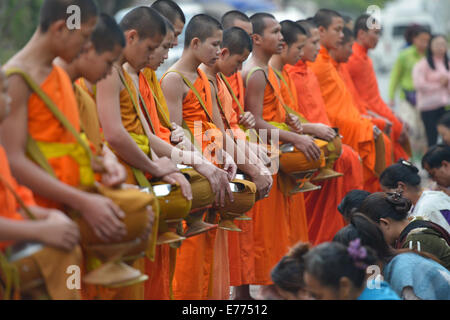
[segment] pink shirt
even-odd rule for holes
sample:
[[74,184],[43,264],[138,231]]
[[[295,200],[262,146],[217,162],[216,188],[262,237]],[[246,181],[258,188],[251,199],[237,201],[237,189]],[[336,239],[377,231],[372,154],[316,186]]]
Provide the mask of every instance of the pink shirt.
[[[416,65],[413,70],[413,76],[414,84],[417,94],[417,106],[420,111],[429,111],[437,109],[444,106],[450,105],[450,71],[446,69],[442,59],[434,59],[435,67],[435,71],[430,67],[426,58],[422,58]],[[440,81],[440,80],[443,75],[449,79],[447,86],[443,86]]]

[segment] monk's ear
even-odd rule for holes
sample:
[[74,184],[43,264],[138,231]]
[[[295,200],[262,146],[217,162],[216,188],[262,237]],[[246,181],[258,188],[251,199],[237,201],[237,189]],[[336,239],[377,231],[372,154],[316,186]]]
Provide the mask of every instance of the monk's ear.
[[191,48],[196,49],[201,45],[201,40],[199,38],[195,37],[191,40],[190,46]]
[[220,52],[220,57],[223,59],[225,59],[229,57],[230,56],[230,52],[228,48],[222,48]]
[[262,39],[261,35],[254,33],[253,35],[252,33],[252,38],[254,46],[255,45],[260,45],[262,43]]
[[67,25],[65,21],[66,20],[60,19],[62,20],[58,20],[51,24],[49,28],[48,27],[48,32],[50,32],[52,34],[61,34],[64,32],[68,31]]
[[132,29],[130,30],[125,31],[125,38],[127,43],[132,43],[138,40],[139,40],[139,36],[137,30]]
[[326,33],[327,29],[323,26],[319,26],[318,29],[320,36],[321,37]]

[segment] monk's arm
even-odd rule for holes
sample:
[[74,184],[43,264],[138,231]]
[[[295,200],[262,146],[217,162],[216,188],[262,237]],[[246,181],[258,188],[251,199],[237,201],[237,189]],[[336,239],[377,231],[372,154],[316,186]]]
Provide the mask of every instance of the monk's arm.
[[[119,97],[121,88],[119,76],[117,70],[113,69],[112,74],[105,79],[97,83],[97,93],[96,97],[99,119],[106,140],[112,149],[116,151],[120,158],[132,166],[150,174],[155,177],[161,177],[171,172],[176,172],[173,168],[162,168],[149,158],[138,146],[124,127],[121,119],[120,102]],[[170,172],[162,172],[160,169],[169,170]]]
[[174,73],[169,73],[161,80],[161,88],[163,92],[169,110],[170,116],[171,121],[176,123],[178,126],[182,126],[183,114],[183,95],[185,91],[185,86],[180,76]]

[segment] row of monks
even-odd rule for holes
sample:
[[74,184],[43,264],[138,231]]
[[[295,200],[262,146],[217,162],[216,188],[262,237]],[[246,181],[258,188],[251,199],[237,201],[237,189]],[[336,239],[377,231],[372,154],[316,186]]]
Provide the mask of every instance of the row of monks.
[[[313,18],[299,21],[278,21],[269,13],[257,13],[250,17],[239,11],[229,11],[219,20],[204,14],[195,15],[187,24],[179,6],[171,0],[158,0],[150,6],[137,7],[125,15],[119,25],[109,16],[99,13],[92,0],[45,0],[41,9],[40,24],[30,41],[4,65],[1,80],[1,134],[0,233],[1,247],[20,251],[13,242],[35,241],[46,246],[35,250],[31,260],[45,284],[42,294],[58,299],[229,299],[231,285],[236,299],[250,298],[249,285],[271,286],[270,271],[293,245],[300,241],[316,244],[330,240],[345,224],[336,207],[346,193],[353,189],[379,191],[378,174],[395,160],[409,157],[408,141],[403,125],[382,100],[368,50],[375,46],[379,30],[367,28],[368,15],[363,15],[356,21],[355,30],[346,29],[340,13],[322,8]],[[6,294],[15,265],[22,281],[24,258],[0,264],[0,291]],[[171,48],[185,45],[180,59],[158,80],[156,72],[166,59]],[[70,31],[66,23],[67,9],[72,4],[81,8],[81,28]],[[81,268],[81,286],[76,290],[67,286],[67,267],[74,265]],[[36,290],[22,285],[19,294],[36,299]],[[178,43],[178,36],[185,31],[185,44]]]

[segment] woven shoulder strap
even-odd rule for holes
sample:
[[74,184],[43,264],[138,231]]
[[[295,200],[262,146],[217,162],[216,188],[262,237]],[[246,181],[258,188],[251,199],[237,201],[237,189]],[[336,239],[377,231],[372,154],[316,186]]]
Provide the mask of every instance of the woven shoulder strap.
[[226,85],[228,89],[228,90],[232,96],[234,100],[238,106],[241,112],[244,113],[245,111],[239,100],[234,92],[233,87],[232,89],[231,85],[223,73],[219,73],[219,75]]
[[[18,68],[11,68],[5,72],[7,76],[16,75],[20,75],[25,81],[32,91],[36,93],[55,117],[75,138],[78,144],[80,144],[88,155],[91,160],[93,157],[92,152],[82,139],[80,135],[51,99],[27,73]],[[28,133],[27,142],[27,152],[31,159],[37,163],[41,168],[54,177],[56,176],[48,161],[39,148],[36,141]]]
[[162,106],[158,98],[155,93],[149,85],[149,88],[155,101],[157,109],[158,115],[163,119],[165,126],[171,130],[173,130],[172,124],[171,123],[164,111]]

